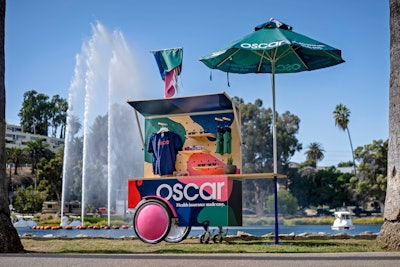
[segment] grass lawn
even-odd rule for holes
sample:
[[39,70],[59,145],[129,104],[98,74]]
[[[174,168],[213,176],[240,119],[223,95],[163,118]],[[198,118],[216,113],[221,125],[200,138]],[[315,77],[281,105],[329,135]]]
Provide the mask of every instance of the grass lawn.
[[[375,240],[345,239],[309,240],[280,240],[279,244],[275,246],[273,238],[259,238],[256,240],[245,240],[238,238],[227,239],[220,244],[200,244],[199,238],[189,238],[179,243],[173,243],[161,242],[158,244],[146,244],[135,238],[116,239],[110,238],[96,238],[90,237],[80,238],[55,238],[25,237],[21,239],[26,251],[34,253],[110,253],[112,254],[131,253],[173,253],[177,254],[182,253],[313,253],[346,252],[376,252],[385,251],[375,246]],[[280,223],[284,225],[296,225],[319,224],[329,225],[333,223],[333,217],[328,217],[318,218],[299,218],[287,220],[280,219]],[[273,223],[272,218],[244,218],[245,225],[267,225]],[[382,217],[366,217],[364,218],[354,218],[353,222],[356,224],[380,224],[384,221]],[[38,224],[43,225],[59,225],[59,219],[52,216],[43,216],[38,219]],[[90,218],[97,221],[88,222],[88,225],[106,225],[106,218]],[[121,225],[130,220],[115,217],[111,224]]]
[[186,253],[287,253],[307,253],[352,252],[374,252],[385,251],[375,246],[375,240],[358,240],[354,239],[332,240],[289,240],[281,241],[276,245],[272,239],[263,239],[248,241],[242,240],[237,238],[219,243],[200,244],[198,238],[190,238],[178,243],[173,243],[161,242],[157,244],[146,244],[135,238],[118,239],[102,238],[67,238],[63,239],[57,238],[21,238],[25,250],[31,253],[88,253],[105,253],[109,254],[136,253],[171,253],[175,254]]

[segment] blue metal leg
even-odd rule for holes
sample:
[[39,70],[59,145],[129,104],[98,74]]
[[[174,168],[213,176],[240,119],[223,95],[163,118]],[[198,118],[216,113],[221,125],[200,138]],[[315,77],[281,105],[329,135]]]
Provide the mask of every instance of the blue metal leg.
[[275,216],[275,244],[279,244],[279,229],[278,212],[278,187],[277,189],[278,184],[277,180],[277,176],[275,176],[274,179],[274,198]]

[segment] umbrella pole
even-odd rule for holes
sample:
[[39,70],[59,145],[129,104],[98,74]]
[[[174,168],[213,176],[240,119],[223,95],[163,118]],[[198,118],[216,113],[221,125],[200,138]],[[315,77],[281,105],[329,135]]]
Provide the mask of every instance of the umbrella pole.
[[273,170],[274,174],[277,174],[278,173],[277,168],[277,143],[276,124],[276,116],[275,97],[275,63],[273,60],[271,65],[272,67],[272,91],[273,111]]
[[271,69],[272,76],[271,81],[272,79],[272,90],[273,112],[273,157],[274,187],[274,198],[275,232],[275,244],[279,244],[279,228],[278,207],[278,191],[277,172],[278,174],[277,167],[277,144],[276,123],[276,116],[275,109],[276,111],[275,102],[275,61],[272,61],[271,63],[272,71]]

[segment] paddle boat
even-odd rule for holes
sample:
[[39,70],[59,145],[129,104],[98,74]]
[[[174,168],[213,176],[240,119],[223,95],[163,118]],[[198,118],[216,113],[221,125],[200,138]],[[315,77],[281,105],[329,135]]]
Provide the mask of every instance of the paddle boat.
[[18,215],[16,216],[16,220],[13,224],[15,228],[31,228],[37,225],[37,223],[33,220],[34,218],[34,216],[26,215]]
[[351,214],[349,211],[345,210],[342,210],[334,212],[335,219],[333,224],[331,228],[333,230],[350,230],[355,229],[355,228],[352,221]]

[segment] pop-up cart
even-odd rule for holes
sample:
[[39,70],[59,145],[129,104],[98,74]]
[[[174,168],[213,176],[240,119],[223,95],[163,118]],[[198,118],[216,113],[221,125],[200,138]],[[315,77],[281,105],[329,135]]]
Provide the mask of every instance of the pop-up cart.
[[[240,133],[241,125],[239,108],[235,102],[223,92],[218,94],[136,101],[128,101],[135,111],[144,151],[144,177],[134,178],[128,180],[128,208],[135,209],[133,220],[134,231],[141,240],[148,243],[157,243],[163,240],[170,242],[179,242],[185,239],[189,233],[192,226],[203,226],[206,232],[200,237],[200,241],[208,243],[211,238],[216,242],[221,242],[223,237],[222,226],[242,226],[242,179],[284,178],[283,175],[271,173],[243,174],[242,167],[241,146],[242,142]],[[225,167],[230,159],[237,168],[233,173],[228,173]],[[210,226],[217,226],[220,230],[218,234],[212,236],[208,230]],[[145,127],[143,132],[139,122],[138,111],[144,118]]]

